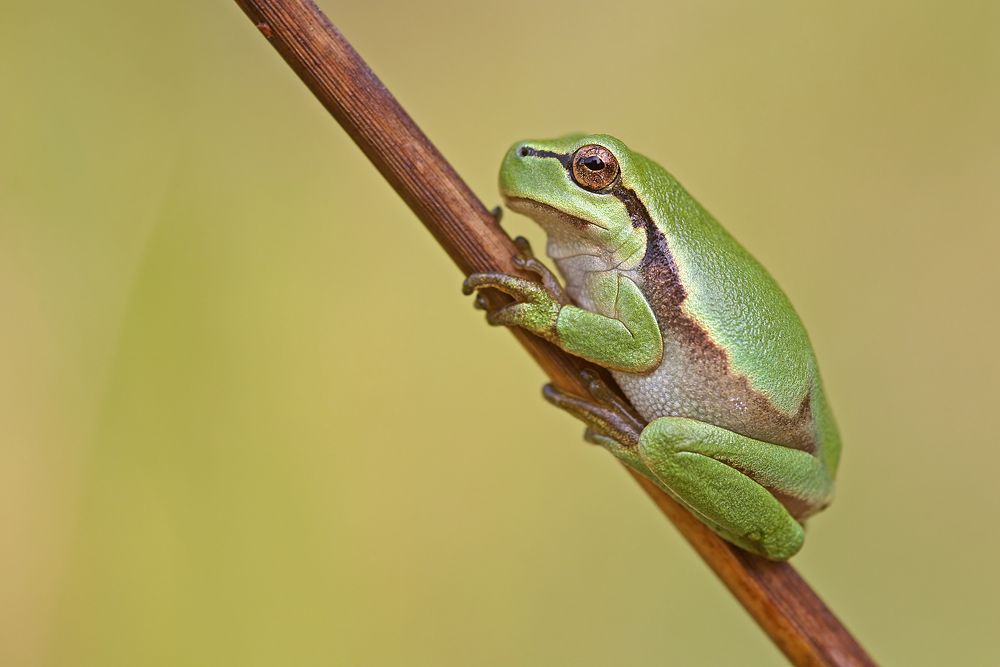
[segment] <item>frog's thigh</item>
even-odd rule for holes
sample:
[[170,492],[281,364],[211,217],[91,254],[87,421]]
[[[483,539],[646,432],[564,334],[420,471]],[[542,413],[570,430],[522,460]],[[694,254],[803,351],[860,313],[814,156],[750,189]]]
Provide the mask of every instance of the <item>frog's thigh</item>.
[[641,459],[667,489],[722,536],[744,548],[772,559],[783,560],[791,557],[801,548],[804,538],[803,528],[769,490],[747,475],[752,475],[776,491],[797,497],[818,495],[824,482],[816,479],[818,467],[808,453],[754,440],[706,423],[684,418],[665,417],[656,420],[645,428],[640,439],[639,452]]

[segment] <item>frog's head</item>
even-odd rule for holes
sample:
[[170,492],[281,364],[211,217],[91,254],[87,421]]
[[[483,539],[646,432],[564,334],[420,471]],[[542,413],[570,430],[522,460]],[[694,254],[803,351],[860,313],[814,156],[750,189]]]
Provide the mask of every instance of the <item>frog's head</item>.
[[500,170],[500,191],[508,208],[531,217],[547,232],[549,239],[548,254],[556,260],[579,255],[600,255],[624,268],[637,265],[645,254],[646,234],[642,220],[644,210],[633,183],[639,182],[645,159],[632,153],[622,142],[608,135],[571,135],[554,140],[517,142],[508,152]]

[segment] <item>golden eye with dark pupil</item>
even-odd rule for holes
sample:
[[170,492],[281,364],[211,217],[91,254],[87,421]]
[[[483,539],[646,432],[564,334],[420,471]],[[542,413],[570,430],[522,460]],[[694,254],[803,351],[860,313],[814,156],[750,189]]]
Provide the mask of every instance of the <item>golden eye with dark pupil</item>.
[[603,190],[615,182],[619,174],[619,166],[617,160],[611,151],[601,145],[592,144],[581,147],[574,153],[572,164],[572,173],[574,181],[586,190],[595,191]]

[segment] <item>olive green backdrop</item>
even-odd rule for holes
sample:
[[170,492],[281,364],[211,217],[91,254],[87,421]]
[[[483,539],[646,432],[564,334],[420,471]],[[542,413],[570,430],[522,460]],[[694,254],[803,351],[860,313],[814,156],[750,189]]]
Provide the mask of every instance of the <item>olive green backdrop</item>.
[[[543,377],[505,331],[490,329],[460,290],[460,275],[419,224],[231,0],[6,2],[0,44],[0,665],[776,665],[783,659],[612,458],[581,440],[582,427],[539,399]],[[512,141],[576,131],[612,133],[667,167],[767,266],[792,297],[811,334],[845,441],[838,500],[814,522],[797,566],[869,649],[886,665],[995,665],[1000,661],[1000,434],[1000,278],[1000,6],[995,2],[845,2],[806,7],[794,2],[324,2],[322,6],[489,207],[497,203],[496,169]],[[540,240],[528,221],[509,214],[504,226]]]

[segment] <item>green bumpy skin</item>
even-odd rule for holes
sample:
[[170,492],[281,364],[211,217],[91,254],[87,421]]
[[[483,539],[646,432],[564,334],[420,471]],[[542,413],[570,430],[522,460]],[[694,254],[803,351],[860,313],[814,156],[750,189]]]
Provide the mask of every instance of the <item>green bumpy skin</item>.
[[[532,257],[518,261],[543,277],[543,285],[504,274],[477,274],[466,280],[466,292],[491,286],[512,295],[516,303],[487,314],[491,324],[524,327],[578,356],[608,369],[647,425],[635,436],[626,436],[607,419],[592,417],[555,400],[590,424],[589,438],[659,485],[722,537],[748,550],[776,560],[788,559],[802,547],[804,520],[830,504],[841,441],[825,396],[809,338],[792,305],[770,275],[661,167],[608,135],[574,135],[555,140],[518,142],[509,150],[500,171],[500,190],[509,208],[534,218],[548,234],[547,252],[564,279],[567,299],[552,276]],[[595,402],[592,412],[609,415],[607,406]]]

